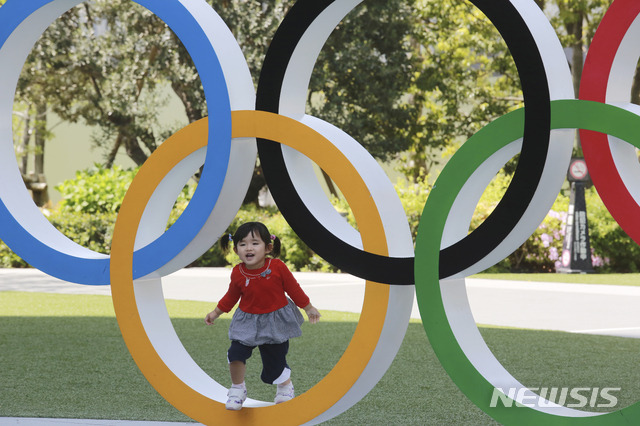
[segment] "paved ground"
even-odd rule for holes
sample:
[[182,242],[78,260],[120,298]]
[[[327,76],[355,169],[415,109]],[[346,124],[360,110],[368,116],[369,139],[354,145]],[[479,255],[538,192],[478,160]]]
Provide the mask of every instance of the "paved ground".
[[[640,338],[640,287],[545,283],[472,279],[467,282],[468,296],[476,322],[481,324],[611,335]],[[359,312],[363,303],[364,281],[346,274],[306,273],[295,273],[297,278],[318,309]],[[224,268],[192,268],[179,271],[163,279],[165,298],[172,299],[208,301],[215,302],[225,293],[228,284],[229,270]],[[30,269],[0,269],[0,291],[61,292],[75,294],[97,294],[110,295],[110,286],[91,286],[68,283],[48,276],[39,271]],[[412,317],[419,318],[418,305],[414,302]]]
[[592,285],[524,282],[472,279],[467,285],[471,307],[477,323],[536,329],[556,330],[570,332],[640,338],[640,287],[605,285]]
[[[472,279],[467,282],[468,297],[476,322],[483,324],[640,338],[640,287],[541,283]],[[326,309],[353,312],[359,312],[363,303],[364,281],[345,274],[295,273],[297,278],[315,305],[321,310]],[[226,290],[230,270],[222,268],[194,268],[179,271],[163,279],[163,287],[166,299],[217,301]],[[76,294],[99,294],[110,295],[109,286],[89,286],[67,283],[48,276],[36,270],[26,269],[0,270],[0,291],[58,292]],[[0,418],[0,425],[49,426],[74,425],[117,425],[128,426],[193,425],[193,423],[113,421],[52,419]],[[412,318],[419,318],[418,306],[414,303]]]

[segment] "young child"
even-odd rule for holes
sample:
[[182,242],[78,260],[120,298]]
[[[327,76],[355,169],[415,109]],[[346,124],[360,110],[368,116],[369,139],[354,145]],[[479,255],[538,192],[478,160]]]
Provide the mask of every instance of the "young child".
[[314,324],[318,322],[321,315],[313,305],[284,263],[277,258],[280,253],[280,240],[269,232],[266,226],[259,222],[247,222],[239,227],[223,246],[232,240],[234,245],[234,249],[242,262],[233,268],[229,288],[214,310],[205,317],[206,324],[211,325],[222,314],[230,311],[240,298],[240,304],[233,316],[229,329],[231,344],[227,354],[232,383],[226,404],[227,410],[240,410],[247,396],[245,381],[246,360],[251,356],[253,349],[258,346],[263,365],[261,377],[263,382],[277,385],[276,404],[291,400],[294,396],[294,389],[290,378],[291,372],[286,361],[290,338],[301,336],[300,325],[305,321],[296,305],[306,311],[310,323]]

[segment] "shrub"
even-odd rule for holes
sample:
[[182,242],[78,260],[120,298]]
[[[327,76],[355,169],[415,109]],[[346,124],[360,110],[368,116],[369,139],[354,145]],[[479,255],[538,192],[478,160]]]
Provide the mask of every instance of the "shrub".
[[592,187],[585,191],[590,239],[592,250],[595,254],[594,263],[598,270],[605,272],[614,272],[623,273],[640,271],[640,248],[620,227],[610,214],[597,194],[596,189]]
[[[432,185],[428,184],[428,177],[416,179],[398,179],[395,186],[396,191],[405,211],[412,237],[414,242],[417,234],[417,230],[422,213]],[[338,199],[334,197],[332,201],[337,210],[346,217],[348,221],[353,227],[357,229],[355,218],[346,200],[342,199]]]
[[23,259],[16,254],[0,239],[0,267],[5,268],[25,268],[30,266]]
[[110,254],[110,247],[116,216],[115,212],[90,214],[85,212],[73,213],[62,210],[56,210],[49,217],[50,222],[70,239],[80,245],[96,252],[106,254]]
[[81,212],[91,214],[117,213],[127,190],[137,171],[133,169],[124,169],[118,165],[108,169],[96,163],[93,168],[76,172],[75,179],[67,180],[55,187],[62,195],[62,200],[57,207],[59,211]]
[[[275,207],[263,208],[250,204],[242,208],[224,234],[233,233],[243,223],[251,221],[263,222],[271,232],[281,240],[282,248],[281,258],[292,270],[335,271],[333,267],[315,255],[311,250],[297,235],[287,223],[281,213]],[[216,243],[203,257],[218,258],[220,252],[225,262],[219,262],[214,265],[210,264],[206,266],[218,266],[233,265],[239,261],[237,255],[231,250],[227,253],[222,253],[220,245]],[[202,258],[195,262],[193,266],[205,266],[199,262]]]
[[[78,172],[75,179],[66,181],[55,188],[61,192],[63,199],[57,210],[51,217],[52,223],[74,241],[88,248],[103,253],[108,253],[116,217],[127,189],[135,175],[136,170],[125,170],[119,167],[107,169],[97,165],[90,169]],[[248,221],[262,221],[281,239],[283,246],[282,259],[294,270],[309,268],[315,270],[330,269],[327,264],[315,258],[312,252],[295,234],[278,211],[274,208],[259,209],[249,204],[241,209],[227,231],[233,231],[241,223]],[[235,253],[223,253],[217,241],[212,241],[212,247],[189,266],[225,266],[238,262]],[[168,226],[174,223],[185,209],[195,190],[195,183],[185,186],[178,198],[170,215]]]
[[[560,194],[554,203],[549,213],[531,237],[506,258],[490,268],[485,272],[554,272],[561,252],[564,236],[563,223],[568,204],[568,197]],[[476,208],[469,230],[474,230],[490,215],[502,198],[511,180],[511,176],[500,171],[485,190]]]
[[[110,245],[116,213],[110,213],[90,214],[81,212],[77,213],[60,210],[54,210],[48,216],[49,221],[59,230],[65,234],[71,240],[84,247],[100,253],[107,254],[110,252]],[[27,267],[30,266],[11,250],[4,242],[0,241],[0,267],[8,268]]]
[[[53,225],[78,244],[100,253],[109,253],[114,223],[125,193],[136,172],[116,167],[107,170],[97,165],[91,169],[78,172],[75,179],[66,181],[56,187],[62,194],[63,202],[48,216]],[[608,212],[593,187],[586,190],[587,210],[594,268],[604,272],[640,272],[640,247],[625,234]],[[505,259],[488,270],[488,272],[553,272],[558,264],[564,238],[564,221],[569,201],[568,197],[560,194],[543,222],[526,242]],[[334,267],[315,254],[296,234],[287,223],[276,207],[260,208],[253,205],[245,205],[238,213],[226,232],[233,232],[242,223],[249,221],[260,221],[265,223],[272,233],[278,236],[282,243],[282,259],[292,270],[313,271],[337,271]],[[398,180],[396,190],[405,209],[414,241],[424,205],[431,188],[426,179],[415,180]],[[479,202],[470,225],[470,230],[474,229],[488,216],[498,203],[510,181],[510,176],[499,173],[487,188]],[[212,247],[189,266],[227,266],[237,263],[238,259],[233,251],[224,254],[217,241],[212,241]],[[171,213],[168,225],[174,223],[187,206],[195,189],[194,183],[185,186],[180,194]],[[23,267],[29,266],[0,240],[0,267]],[[332,199],[333,204],[355,228],[355,220],[347,202],[342,199]]]
[[[597,194],[595,187],[590,187],[585,192],[593,269],[598,272],[640,272],[640,247],[623,231],[612,217]],[[504,260],[492,267],[486,272],[554,272],[560,261],[560,256],[565,235],[565,223],[570,198],[561,193],[557,198],[549,213],[541,224],[527,241]],[[488,216],[501,197],[509,181],[509,177],[499,174],[484,193],[474,216],[472,229]]]
[[557,266],[559,266],[565,232],[564,231],[564,222],[567,214],[568,198],[560,194],[548,214],[543,221],[527,241],[517,249],[504,260],[497,265],[496,270],[506,269],[512,272],[555,272]]

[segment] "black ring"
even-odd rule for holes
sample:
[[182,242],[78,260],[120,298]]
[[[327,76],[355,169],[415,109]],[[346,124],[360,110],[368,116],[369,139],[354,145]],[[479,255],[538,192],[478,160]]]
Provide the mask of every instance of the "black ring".
[[[471,0],[490,20],[503,37],[514,60],[519,74],[526,107],[523,143],[520,158],[511,182],[503,198],[491,214],[478,228],[461,240],[440,252],[440,277],[445,278],[463,270],[474,264],[495,249],[508,235],[520,220],[534,195],[542,174],[549,146],[551,117],[549,87],[541,55],[534,38],[522,17],[509,0]],[[392,257],[376,255],[351,246],[341,240],[323,226],[308,209],[295,189],[285,164],[280,144],[258,138],[258,150],[266,181],[281,212],[292,228],[314,252],[343,271],[367,280],[390,284],[414,284],[414,257]],[[285,72],[295,49],[301,38],[312,23],[335,0],[299,0],[293,6],[279,27],[268,49],[261,72],[257,90],[256,109],[275,113],[279,113],[279,102]]]

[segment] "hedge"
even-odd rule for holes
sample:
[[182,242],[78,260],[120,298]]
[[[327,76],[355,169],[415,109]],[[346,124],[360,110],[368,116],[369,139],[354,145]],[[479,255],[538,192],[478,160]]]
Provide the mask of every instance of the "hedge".
[[[78,172],[73,180],[66,181],[55,188],[61,192],[63,199],[48,216],[51,223],[73,241],[100,253],[109,253],[113,226],[124,194],[137,170],[105,169],[97,165],[90,169]],[[603,205],[593,187],[586,190],[587,210],[594,266],[598,272],[636,272],[640,270],[640,248],[620,228]],[[564,222],[569,201],[565,194],[560,194],[543,222],[526,242],[505,259],[488,270],[492,272],[553,272],[558,263],[564,236]],[[254,205],[245,205],[239,212],[225,233],[232,232],[242,223],[249,221],[262,221],[282,242],[282,258],[293,271],[336,271],[336,269],[318,256],[304,243],[288,225],[281,213],[275,207],[261,208]],[[411,181],[399,180],[396,184],[396,190],[405,209],[414,240],[423,207],[431,187],[426,180]],[[490,213],[502,197],[511,177],[499,173],[487,188],[477,207],[470,225],[470,231],[478,226]],[[235,264],[239,260],[233,252],[223,253],[217,241],[212,241],[212,247],[198,259],[189,266],[204,266],[215,267]],[[177,219],[186,206],[194,191],[195,184],[190,183],[181,192],[171,214],[168,226]],[[0,241],[0,267],[24,267],[29,266]],[[344,200],[335,198],[331,201],[355,228],[355,223],[352,213]]]

